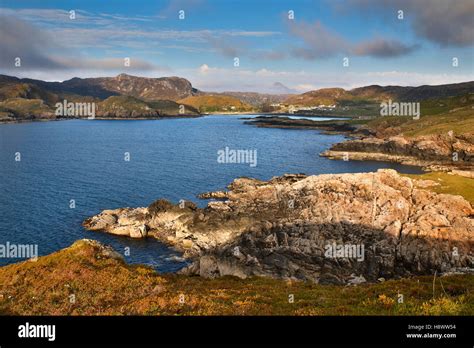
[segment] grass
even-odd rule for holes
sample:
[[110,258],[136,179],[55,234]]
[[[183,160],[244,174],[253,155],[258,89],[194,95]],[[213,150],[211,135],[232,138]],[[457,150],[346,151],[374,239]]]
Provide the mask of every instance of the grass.
[[201,112],[217,112],[221,111],[234,112],[243,112],[252,111],[254,108],[250,105],[243,102],[235,97],[219,95],[204,95],[200,96],[192,96],[179,100],[178,103],[191,106],[192,107],[199,110]]
[[0,102],[0,111],[5,112],[10,112],[14,113],[18,117],[29,117],[33,118],[36,116],[41,116],[54,117],[54,110],[44,103],[44,101],[40,99],[31,99],[17,98],[13,98]]
[[442,98],[437,98],[433,99],[425,100],[421,102],[421,115],[434,115],[443,113],[447,113],[453,110],[460,108],[474,105],[474,93],[469,93],[471,94]]
[[465,107],[452,112],[433,115],[422,116],[417,120],[411,117],[391,116],[378,117],[366,123],[367,127],[382,134],[394,133],[403,135],[409,138],[413,138],[421,136],[434,135],[448,135],[451,130],[454,135],[472,135],[474,127],[474,110],[470,107]]
[[[216,279],[206,279],[181,275],[160,275],[148,267],[128,265],[119,260],[104,257],[97,247],[84,241],[78,241],[71,247],[41,258],[34,262],[29,261],[0,268],[0,314],[42,315],[225,315],[474,315],[474,275],[454,275],[438,278],[435,283],[435,292],[433,297],[433,276],[427,276],[354,286],[333,286],[256,277],[244,280],[232,277],[224,277]],[[403,294],[403,303],[399,303],[399,294]],[[294,295],[294,303],[289,302],[290,295]]]
[[461,195],[473,205],[474,205],[474,179],[452,174],[447,173],[443,172],[428,172],[430,173],[418,174],[400,174],[413,179],[426,180],[432,180],[440,185],[433,186],[426,188],[437,193],[441,193],[457,195]]
[[472,134],[474,131],[474,110],[470,108],[467,108],[453,112],[422,117],[418,121],[412,120],[402,125],[401,130],[403,134],[409,137],[414,137],[428,135],[448,134],[451,130],[455,135],[466,134]]

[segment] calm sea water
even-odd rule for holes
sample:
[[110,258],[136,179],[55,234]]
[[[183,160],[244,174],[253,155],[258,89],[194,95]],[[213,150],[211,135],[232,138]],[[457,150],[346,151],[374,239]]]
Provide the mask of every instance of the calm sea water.
[[[91,238],[106,242],[122,252],[128,247],[131,255],[125,258],[132,263],[146,263],[163,272],[174,272],[184,265],[178,253],[153,240],[136,240],[83,230],[81,223],[84,219],[105,209],[146,206],[158,198],[165,198],[177,203],[180,199],[198,201],[195,195],[206,191],[224,189],[235,177],[244,176],[266,179],[286,173],[301,173],[312,174],[374,171],[379,168],[393,168],[402,172],[419,173],[417,168],[378,162],[350,162],[328,160],[317,155],[333,143],[343,140],[343,136],[322,134],[314,130],[267,129],[247,125],[237,116],[209,116],[204,118],[133,121],[78,120],[0,125],[0,243],[37,244],[41,256],[68,246],[78,239]],[[217,162],[217,152],[223,148],[257,150],[257,166],[252,167],[247,164],[223,164]],[[0,258],[1,265],[21,260]],[[21,161],[15,161],[16,152],[21,153]],[[126,152],[130,154],[130,161],[124,161]],[[75,201],[75,209],[70,208],[71,199]]]

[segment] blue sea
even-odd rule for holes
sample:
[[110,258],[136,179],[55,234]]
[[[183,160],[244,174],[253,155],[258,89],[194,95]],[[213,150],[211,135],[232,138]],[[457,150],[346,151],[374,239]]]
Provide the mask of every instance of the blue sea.
[[[319,153],[327,149],[334,143],[345,139],[339,135],[325,135],[316,130],[299,130],[260,128],[244,124],[240,116],[216,116],[197,118],[150,120],[73,120],[0,125],[0,244],[37,244],[40,256],[65,248],[80,238],[96,239],[111,245],[120,252],[130,251],[127,262],[148,264],[161,272],[175,272],[185,265],[179,253],[152,239],[138,240],[87,231],[81,226],[83,220],[105,209],[146,206],[160,197],[177,203],[180,199],[196,201],[202,207],[206,202],[195,197],[202,192],[224,189],[235,177],[243,176],[266,179],[287,173],[313,174],[375,171],[380,168],[393,168],[404,173],[420,173],[418,168],[380,162],[336,161],[320,157]],[[218,151],[226,149],[257,151],[256,167],[245,163],[218,163]],[[0,265],[21,261],[14,258],[0,258]]]

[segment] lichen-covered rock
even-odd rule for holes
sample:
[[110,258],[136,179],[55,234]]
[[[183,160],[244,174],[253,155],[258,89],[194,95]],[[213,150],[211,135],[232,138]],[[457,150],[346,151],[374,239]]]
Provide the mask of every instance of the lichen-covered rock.
[[375,173],[343,174],[330,174],[315,176],[287,175],[266,181],[247,178],[236,179],[229,185],[225,201],[211,202],[203,210],[192,204],[174,205],[165,201],[154,202],[149,208],[107,210],[83,222],[86,228],[120,234],[127,230],[130,237],[137,226],[146,226],[146,234],[181,249],[187,257],[192,257],[196,261],[185,272],[210,277],[229,275],[244,277],[255,275],[292,279],[300,279],[332,284],[356,283],[362,280],[373,281],[414,274],[427,274],[451,271],[457,268],[474,266],[474,212],[470,203],[460,196],[433,193],[418,186],[410,179],[399,175],[393,170],[380,170]]

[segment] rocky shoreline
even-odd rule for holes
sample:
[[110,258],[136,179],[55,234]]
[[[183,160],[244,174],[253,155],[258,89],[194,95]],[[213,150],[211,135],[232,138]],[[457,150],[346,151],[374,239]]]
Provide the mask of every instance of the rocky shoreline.
[[[322,121],[317,121],[317,117],[314,117],[315,120],[303,119],[292,119],[288,117],[274,116],[259,116],[254,118],[242,118],[245,120],[244,124],[253,125],[258,127],[267,128],[299,129],[319,129],[331,134],[337,133],[346,135],[359,129],[357,125],[348,124],[346,120]],[[295,116],[299,116],[296,113]]]
[[393,170],[380,170],[375,173],[369,173],[309,176],[301,175],[287,175],[266,181],[244,178],[235,179],[228,187],[228,191],[203,196],[222,199],[209,202],[206,208],[198,208],[193,202],[177,205],[160,199],[148,207],[107,210],[84,221],[86,229],[136,238],[153,237],[182,251],[194,263],[182,272],[211,278],[228,275],[244,278],[255,275],[275,278],[305,280],[323,284],[345,284],[443,272],[451,272],[464,268],[474,268],[474,211],[470,203],[460,196],[434,193],[425,189],[417,181],[401,176]]
[[[452,131],[447,133],[413,137],[412,138],[401,135],[379,134],[378,130],[356,123],[349,123],[343,120],[339,121],[319,121],[273,117],[262,117],[247,121],[246,124],[267,128],[302,129],[321,129],[327,134],[342,134],[350,139],[346,141],[334,144],[331,148],[321,153],[320,156],[337,160],[376,161],[391,162],[420,167],[425,171],[435,171],[454,172],[458,175],[474,178],[474,137],[469,134],[455,135]],[[390,133],[390,126],[383,131]]]
[[370,160],[395,162],[407,165],[419,166],[428,171],[455,171],[460,175],[468,177],[474,177],[474,144],[473,139],[465,136],[456,136],[447,134],[445,135],[434,135],[409,138],[399,135],[382,139],[374,137],[363,137],[359,139],[353,139],[333,145],[330,149],[320,155],[332,159],[355,160]]

